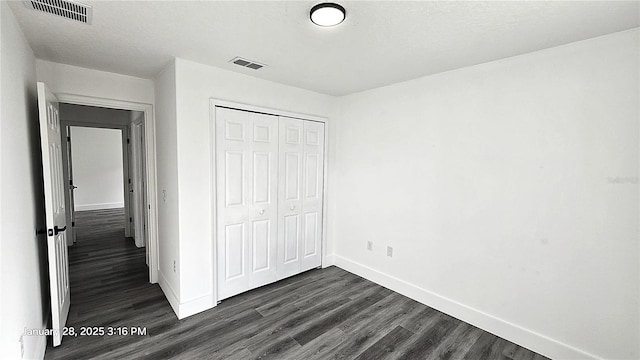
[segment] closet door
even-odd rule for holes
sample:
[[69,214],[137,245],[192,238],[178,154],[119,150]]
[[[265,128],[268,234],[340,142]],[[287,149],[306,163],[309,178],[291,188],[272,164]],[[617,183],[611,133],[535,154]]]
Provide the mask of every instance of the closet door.
[[302,236],[300,249],[301,251],[301,267],[300,271],[304,271],[315,268],[321,265],[321,246],[323,217],[324,161],[324,124],[319,122],[309,121],[303,121],[303,182],[302,193]]
[[279,117],[279,129],[280,145],[279,150],[278,209],[278,230],[277,267],[278,277],[282,278],[299,273],[301,268],[302,211],[303,151],[303,121],[296,119],[284,117]]
[[216,148],[217,240],[218,300],[223,299],[276,280],[277,194],[278,118],[274,116],[216,107]]
[[324,124],[319,122],[307,121],[284,117],[280,117],[280,158],[278,231],[278,277],[283,278],[317,267],[321,265],[321,252],[323,200],[324,142]]

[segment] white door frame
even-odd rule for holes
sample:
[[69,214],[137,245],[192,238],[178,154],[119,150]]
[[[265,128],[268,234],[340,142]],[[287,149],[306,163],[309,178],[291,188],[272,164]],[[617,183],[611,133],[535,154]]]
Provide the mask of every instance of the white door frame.
[[[76,242],[75,219],[74,199],[71,196],[74,190],[71,188],[72,184],[72,169],[71,148],[69,140],[70,136],[70,126],[65,124],[64,120],[60,120],[62,142],[63,155],[62,162],[64,172],[63,175],[65,187],[65,203],[67,206],[67,224],[72,224],[68,231],[67,246],[71,246]],[[62,133],[63,128],[64,130],[64,136]]]
[[[131,170],[129,175],[131,180],[130,186],[133,190],[133,194],[134,200],[132,205],[133,211],[131,215],[133,219],[131,223],[134,227],[132,234],[138,247],[146,246],[147,241],[144,235],[146,227],[146,221],[144,216],[146,203],[141,189],[144,182],[143,176],[144,172],[143,168],[144,162],[143,160],[144,156],[143,148],[141,148],[143,141],[141,137],[144,133],[144,121],[138,117],[128,125],[130,144],[128,144],[131,150],[130,163],[129,163]],[[148,251],[146,260],[148,263]]]
[[216,181],[217,175],[216,170],[216,114],[215,107],[222,107],[279,116],[284,116],[302,120],[315,121],[324,123],[325,134],[324,139],[323,199],[322,234],[321,245],[322,249],[321,264],[323,268],[332,265],[327,258],[327,235],[328,213],[328,163],[329,159],[328,152],[329,146],[328,142],[329,126],[329,119],[325,117],[294,112],[258,106],[237,102],[214,98],[210,98],[210,164],[211,170],[210,174],[211,178],[210,189],[211,194],[210,211],[212,215],[212,227],[211,231],[212,235],[212,278],[214,282],[213,286],[215,305],[219,300],[217,277],[217,215],[216,206],[217,202],[216,193]]
[[60,93],[56,95],[59,101],[63,103],[126,110],[140,111],[144,113],[144,138],[145,144],[146,186],[146,195],[148,211],[148,243],[147,243],[149,254],[149,279],[150,283],[158,283],[158,268],[159,264],[158,253],[158,243],[157,196],[156,148],[155,135],[155,121],[153,105],[150,104],[119,100],[86,96],[82,95]]

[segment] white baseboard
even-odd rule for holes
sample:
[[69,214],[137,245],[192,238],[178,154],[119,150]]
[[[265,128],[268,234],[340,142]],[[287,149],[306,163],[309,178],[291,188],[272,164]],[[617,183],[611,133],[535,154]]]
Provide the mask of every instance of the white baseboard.
[[39,360],[44,359],[46,349],[47,345],[47,340],[46,336],[40,336],[42,337],[38,337],[38,339],[34,352],[34,359],[38,359]]
[[334,254],[329,254],[331,255],[326,255],[323,262],[322,263],[322,268],[324,268],[335,265],[335,258]]
[[158,270],[158,282],[169,303],[177,317],[179,318],[179,304],[180,304],[178,296],[174,290],[166,279],[162,272],[163,271]]
[[553,359],[598,359],[599,357],[502,319],[473,308],[422,288],[410,283],[338,255],[333,255],[335,265],[341,268],[440,311],[536,352]]
[[213,297],[212,293],[180,304],[178,318],[182,319],[193,315],[213,308],[216,304]]
[[[36,360],[40,360],[44,359],[46,349],[47,345],[47,336],[23,336],[24,346],[24,354],[23,359]],[[44,316],[44,321],[40,329],[45,329],[49,328],[49,320],[50,313],[47,313],[45,317]],[[20,353],[18,352],[17,356],[20,356]]]
[[178,296],[166,279],[161,271],[158,271],[158,276],[159,284],[171,306],[178,319],[183,319],[190,316],[212,308],[216,305],[212,294],[208,294],[204,296],[182,303],[179,300]]
[[124,208],[124,203],[122,202],[118,202],[114,203],[105,203],[89,204],[75,205],[74,208],[75,211],[81,211],[98,210],[105,209]]

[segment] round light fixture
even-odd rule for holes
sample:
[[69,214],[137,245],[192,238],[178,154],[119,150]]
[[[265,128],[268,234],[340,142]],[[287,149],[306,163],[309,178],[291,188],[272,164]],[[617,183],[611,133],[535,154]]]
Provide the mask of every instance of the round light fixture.
[[319,26],[325,27],[329,27],[337,25],[343,22],[346,16],[346,12],[344,8],[340,5],[335,3],[321,3],[316,5],[311,9],[310,14],[310,18],[313,23]]

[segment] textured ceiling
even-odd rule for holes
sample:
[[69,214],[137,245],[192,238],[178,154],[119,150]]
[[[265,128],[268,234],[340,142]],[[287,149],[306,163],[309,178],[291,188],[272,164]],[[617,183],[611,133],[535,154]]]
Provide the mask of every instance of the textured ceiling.
[[[309,22],[308,11],[317,2],[301,1],[199,1],[83,1],[93,6],[93,25],[87,25],[28,9],[19,1],[10,4],[37,57],[46,60],[152,79],[174,56],[331,95],[343,95],[439,72],[499,59],[628,29],[639,26],[640,2],[592,1],[494,2],[358,1],[340,2],[347,10],[347,20],[336,28],[320,28]],[[236,55],[269,65],[258,72],[228,63]]]

